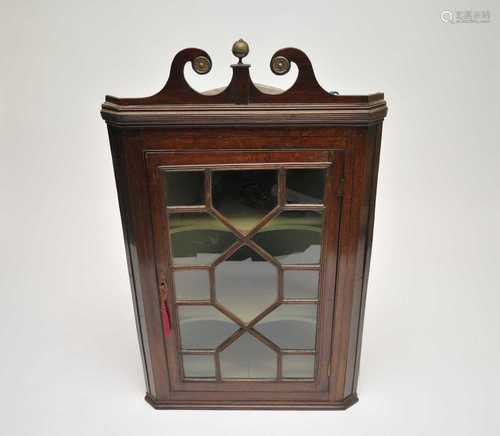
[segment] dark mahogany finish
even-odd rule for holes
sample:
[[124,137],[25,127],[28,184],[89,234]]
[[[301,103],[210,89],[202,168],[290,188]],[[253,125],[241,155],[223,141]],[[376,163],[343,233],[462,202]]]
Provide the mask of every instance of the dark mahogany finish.
[[[186,62],[195,63],[200,56],[211,63],[207,52],[195,48],[182,50],[175,56],[167,83],[159,93],[147,98],[125,98],[107,97],[100,113],[107,122],[117,186],[137,326],[143,360],[147,391],[146,400],[156,408],[249,409],[344,409],[355,403],[363,320],[371,248],[382,124],[388,110],[382,93],[365,96],[330,95],[317,84],[310,61],[302,51],[292,48],[281,49],[272,57],[271,66],[278,56],[296,64],[299,70],[298,78],[290,89],[279,94],[271,94],[251,82],[248,64],[234,64],[231,83],[218,94],[201,94],[190,88],[183,75]],[[324,205],[305,205],[302,209],[323,211],[325,218],[323,227],[316,343],[317,353],[314,380],[285,380],[281,378],[281,356],[278,349],[278,377],[275,381],[222,380],[217,365],[215,381],[184,379],[179,357],[178,329],[168,232],[168,220],[160,180],[162,168],[199,168],[207,174],[207,184],[211,183],[210,169],[276,169],[281,180],[289,168],[325,168],[327,172]],[[173,334],[166,335],[162,306],[168,309]],[[287,205],[280,194],[275,212],[302,208]],[[236,319],[242,331],[258,336],[251,326]],[[200,213],[211,208],[211,195],[207,195],[204,205],[196,207]],[[251,245],[250,236],[241,233],[240,240]],[[285,188],[280,180],[280,192]],[[270,214],[261,224],[271,219]]]

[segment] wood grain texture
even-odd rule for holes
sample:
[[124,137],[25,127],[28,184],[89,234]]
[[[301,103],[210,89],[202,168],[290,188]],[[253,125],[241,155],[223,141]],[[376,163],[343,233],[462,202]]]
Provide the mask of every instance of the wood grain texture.
[[[158,241],[156,248],[157,271],[159,276],[166,277],[170,288],[169,308],[172,318],[174,330],[179,331],[178,321],[174,304],[175,298],[171,272],[168,227],[168,218],[165,213],[166,207],[163,200],[163,192],[160,183],[160,172],[162,168],[193,168],[192,162],[204,168],[242,168],[266,168],[270,165],[289,167],[287,163],[291,162],[292,168],[302,163],[301,167],[324,167],[326,161],[332,162],[325,195],[337,198],[333,194],[337,190],[343,170],[343,152],[308,149],[307,151],[260,151],[256,152],[212,151],[182,153],[172,152],[155,152],[146,154],[146,168],[149,178],[148,184],[152,206],[154,239]],[[171,368],[171,382],[177,391],[200,391],[199,398],[204,396],[206,391],[215,400],[217,392],[244,391],[259,391],[260,398],[272,398],[279,392],[311,392],[310,399],[318,399],[326,396],[320,393],[328,390],[327,366],[320,365],[316,381],[303,383],[259,382],[228,382],[217,385],[212,382],[184,382],[181,377],[180,361],[176,353],[166,354]],[[320,293],[320,316],[318,322],[318,362],[327,361],[330,353],[331,331],[329,327],[333,310],[333,289],[328,285],[328,281],[321,280]],[[339,206],[335,200],[326,205],[326,219],[324,227],[325,238],[328,242],[323,250],[325,258],[329,258],[333,269],[330,274],[335,274]],[[179,336],[171,335],[166,341],[167,350],[179,350]],[[220,308],[228,317],[234,319],[238,325],[243,322]],[[243,237],[246,244],[251,244],[251,233]],[[260,252],[258,246],[253,249],[266,258],[266,252]],[[234,247],[226,254],[227,258],[238,248]],[[247,392],[239,394],[240,398],[248,397]],[[270,262],[276,262],[270,257]],[[231,226],[230,221],[225,224]]]
[[270,63],[278,56],[296,64],[298,71],[297,79],[289,89],[280,93],[265,93],[265,87],[257,87],[252,81],[249,73],[250,65],[242,63],[232,64],[233,73],[232,78],[228,86],[222,89],[220,93],[199,93],[190,87],[184,76],[184,67],[189,62],[193,65],[197,57],[203,56],[211,63],[210,56],[203,50],[196,48],[187,48],[177,53],[172,62],[169,77],[164,87],[157,93],[149,97],[135,98],[120,98],[112,96],[106,96],[106,102],[121,107],[135,106],[188,105],[223,104],[234,104],[238,105],[270,103],[329,103],[333,104],[352,103],[370,103],[374,101],[383,99],[383,94],[374,94],[370,96],[344,96],[331,94],[323,89],[316,80],[312,65],[306,54],[297,48],[286,48],[278,50],[273,56]]
[[206,402],[200,401],[174,402],[160,401],[155,399],[149,395],[145,395],[145,400],[154,408],[160,410],[178,409],[197,410],[201,409],[206,410],[340,410],[345,410],[358,402],[358,395],[351,395],[347,397],[342,401],[325,403],[326,402],[315,402],[309,401],[305,402],[297,401],[293,402],[289,401],[285,402],[273,401],[266,402],[254,401],[234,401]]
[[[382,125],[387,109],[383,94],[367,96],[331,96],[318,85],[309,59],[298,49],[282,49],[272,57],[283,56],[298,66],[299,75],[294,85],[283,93],[265,93],[251,82],[246,63],[233,65],[233,77],[229,86],[212,95],[202,95],[191,89],[183,76],[184,65],[199,56],[210,56],[200,49],[185,49],[175,57],[167,84],[154,96],[136,99],[107,98],[100,111],[108,127],[138,333],[145,372],[147,400],[154,408],[343,410],[355,403],[364,312],[370,260]],[[223,380],[212,382],[184,379],[178,352],[178,322],[176,315],[168,233],[168,216],[160,181],[162,169],[179,167],[209,171],[215,168],[273,168],[283,177],[284,168],[307,166],[327,169],[328,173],[324,206],[307,205],[311,209],[324,210],[325,220],[321,266],[305,267],[320,270],[319,312],[317,335],[318,356],[315,381],[279,381]],[[160,308],[165,298],[172,318],[173,334],[164,337]],[[182,207],[176,211],[204,211],[212,205],[209,196],[204,206]],[[278,208],[293,210],[298,207],[280,202]],[[251,245],[250,235],[241,235]],[[278,287],[283,294],[281,277]]]

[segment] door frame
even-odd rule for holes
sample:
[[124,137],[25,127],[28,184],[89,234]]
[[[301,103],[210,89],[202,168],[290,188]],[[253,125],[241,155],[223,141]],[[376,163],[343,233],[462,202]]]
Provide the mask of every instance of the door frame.
[[317,324],[316,363],[316,381],[308,382],[283,380],[279,381],[186,381],[181,378],[181,364],[178,349],[178,339],[176,333],[164,338],[164,344],[172,399],[191,400],[195,395],[197,399],[224,400],[272,400],[283,399],[290,400],[290,393],[294,393],[298,401],[325,401],[329,399],[331,346],[332,342],[335,287],[337,271],[339,238],[342,199],[339,193],[344,173],[344,151],[336,149],[332,150],[306,148],[308,149],[279,150],[197,151],[166,151],[146,152],[145,156],[156,265],[156,275],[158,291],[158,312],[161,308],[160,283],[166,283],[168,309],[171,315],[172,330],[178,333],[178,323],[175,305],[175,291],[172,281],[168,227],[168,216],[161,186],[161,167],[231,169],[264,168],[295,168],[318,167],[329,168],[325,187],[324,220],[322,243],[321,267]]

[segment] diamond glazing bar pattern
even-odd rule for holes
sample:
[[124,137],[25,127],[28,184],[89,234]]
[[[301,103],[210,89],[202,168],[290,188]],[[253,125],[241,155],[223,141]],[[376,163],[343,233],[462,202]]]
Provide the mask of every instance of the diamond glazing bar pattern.
[[[178,324],[177,332],[184,378],[220,381],[237,379],[274,380],[314,380],[319,280],[324,203],[325,165],[300,168],[281,165],[271,169],[223,169],[207,167],[161,167],[168,220]],[[297,183],[298,177],[309,182],[304,184]]]

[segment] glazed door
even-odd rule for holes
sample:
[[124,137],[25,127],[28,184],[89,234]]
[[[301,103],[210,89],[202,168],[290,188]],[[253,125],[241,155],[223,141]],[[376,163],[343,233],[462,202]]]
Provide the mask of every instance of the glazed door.
[[189,392],[208,393],[211,399],[226,399],[229,392],[264,399],[293,392],[302,399],[326,399],[328,391],[340,206],[342,200],[337,196],[343,169],[342,153],[338,151],[306,150],[308,151],[147,153],[147,161],[159,292],[170,384],[181,398],[189,398]]

